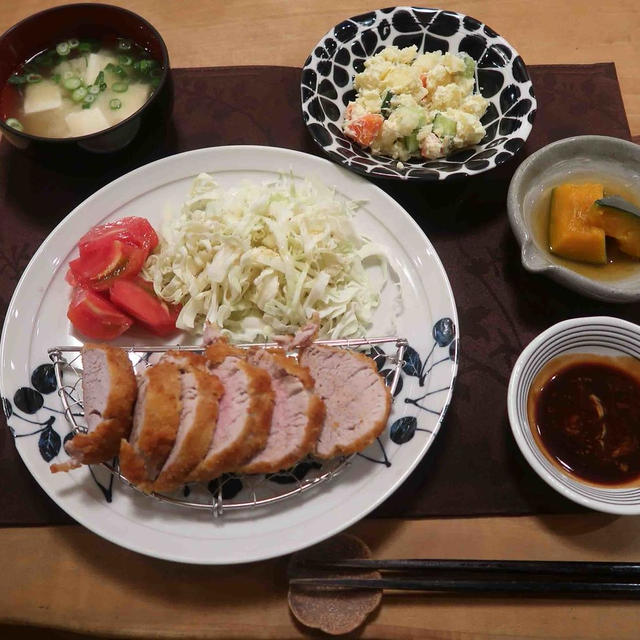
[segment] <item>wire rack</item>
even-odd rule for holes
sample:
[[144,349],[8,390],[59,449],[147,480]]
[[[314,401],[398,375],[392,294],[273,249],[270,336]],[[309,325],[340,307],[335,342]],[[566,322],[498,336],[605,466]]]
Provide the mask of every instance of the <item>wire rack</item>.
[[[193,485],[173,494],[156,493],[144,494],[119,473],[117,459],[110,463],[102,463],[102,467],[119,480],[141,494],[161,502],[178,507],[210,511],[215,519],[226,513],[273,505],[309,491],[341,474],[351,463],[353,455],[325,461],[318,461],[308,458],[290,469],[273,474],[249,475],[226,474],[205,487]],[[82,395],[82,368],[81,347],[60,346],[49,349],[48,354],[53,363],[58,393],[71,434],[86,433]],[[385,378],[393,399],[400,375],[407,342],[404,338],[394,337],[337,340],[317,340],[316,344],[363,351],[379,349],[385,345],[394,345],[395,353],[383,353],[390,367]],[[203,347],[177,345],[172,346],[138,346],[122,347],[128,354],[137,375],[154,363],[169,349],[202,353]],[[279,346],[275,343],[234,345],[241,348],[260,347],[269,348]]]

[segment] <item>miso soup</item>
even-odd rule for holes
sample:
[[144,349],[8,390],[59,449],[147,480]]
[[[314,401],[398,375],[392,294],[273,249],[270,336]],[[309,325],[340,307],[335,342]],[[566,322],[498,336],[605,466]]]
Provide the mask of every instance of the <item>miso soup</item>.
[[145,49],[128,39],[122,38],[101,41],[70,38],[32,57],[12,74],[0,94],[0,113],[6,124],[20,131],[43,137],[62,138],[88,135],[110,127],[129,117],[144,105],[158,86],[164,69]]

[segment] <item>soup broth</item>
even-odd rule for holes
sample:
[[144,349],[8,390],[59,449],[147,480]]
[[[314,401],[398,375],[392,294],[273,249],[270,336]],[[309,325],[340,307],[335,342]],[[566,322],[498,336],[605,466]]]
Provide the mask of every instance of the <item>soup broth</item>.
[[159,84],[164,69],[145,49],[128,39],[119,38],[109,41],[82,40],[71,38],[33,56],[11,75],[0,96],[0,112],[6,123],[16,129],[34,135],[53,138],[77,137],[94,133],[115,125],[132,115],[145,104]]

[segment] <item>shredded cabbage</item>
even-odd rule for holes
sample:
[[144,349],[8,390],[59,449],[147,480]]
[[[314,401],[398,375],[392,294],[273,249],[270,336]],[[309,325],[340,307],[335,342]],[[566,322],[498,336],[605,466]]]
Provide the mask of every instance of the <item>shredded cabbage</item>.
[[[388,263],[383,249],[357,234],[352,224],[352,216],[359,204],[337,197],[333,190],[309,180],[295,181],[293,177],[284,175],[277,180],[261,184],[245,183],[230,189],[221,189],[211,176],[205,173],[198,175],[180,212],[163,223],[158,249],[147,259],[142,276],[152,281],[157,294],[167,302],[184,305],[177,319],[177,328],[202,334],[205,321],[214,323],[237,340],[250,342],[277,334],[292,333],[318,312],[321,337],[340,338],[366,335],[386,277]],[[383,269],[382,284],[374,285],[368,276],[364,263],[373,260]]]

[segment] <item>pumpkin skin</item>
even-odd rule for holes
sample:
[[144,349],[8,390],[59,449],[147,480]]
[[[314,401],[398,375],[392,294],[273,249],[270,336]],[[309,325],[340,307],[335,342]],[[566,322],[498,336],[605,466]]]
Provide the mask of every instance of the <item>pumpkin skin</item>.
[[637,217],[630,213],[608,207],[599,207],[602,211],[602,223],[605,235],[616,239],[620,251],[636,258],[640,258],[640,218]]

